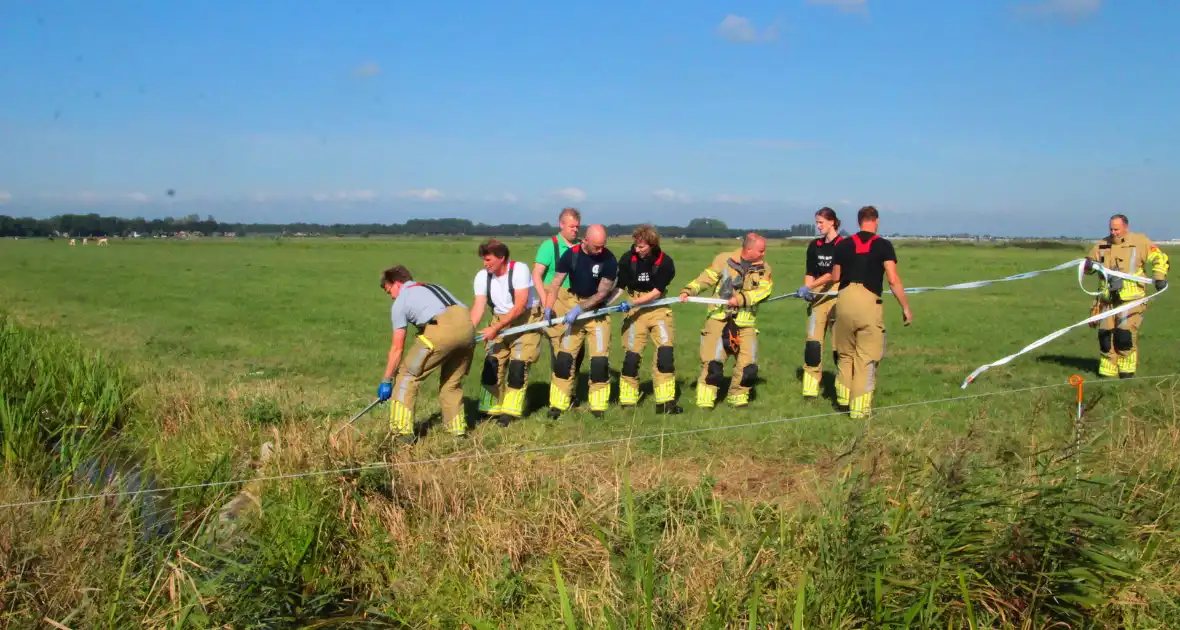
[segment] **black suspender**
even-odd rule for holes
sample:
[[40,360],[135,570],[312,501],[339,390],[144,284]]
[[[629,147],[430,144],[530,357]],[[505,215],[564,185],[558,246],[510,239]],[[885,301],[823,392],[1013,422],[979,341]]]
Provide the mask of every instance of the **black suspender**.
[[452,297],[439,287],[435,285],[422,283],[418,285],[431,291],[435,296],[444,306],[444,308],[456,305],[458,303]]
[[[513,271],[516,261],[510,261],[508,265],[507,276],[508,274],[508,291],[510,298],[510,305],[514,303],[515,299],[514,294]],[[496,306],[493,299],[491,286],[492,284],[492,272],[484,270],[487,275],[486,293],[488,302],[491,306],[494,314]]]

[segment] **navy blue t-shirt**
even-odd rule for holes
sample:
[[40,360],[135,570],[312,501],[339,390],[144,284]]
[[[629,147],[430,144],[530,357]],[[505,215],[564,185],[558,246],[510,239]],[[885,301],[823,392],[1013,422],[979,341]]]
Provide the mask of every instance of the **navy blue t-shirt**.
[[618,269],[617,259],[613,253],[607,248],[592,256],[581,250],[581,245],[571,248],[563,253],[556,265],[556,273],[566,273],[569,280],[569,290],[580,299],[588,298],[596,293],[601,279],[605,278],[613,281],[617,279]]

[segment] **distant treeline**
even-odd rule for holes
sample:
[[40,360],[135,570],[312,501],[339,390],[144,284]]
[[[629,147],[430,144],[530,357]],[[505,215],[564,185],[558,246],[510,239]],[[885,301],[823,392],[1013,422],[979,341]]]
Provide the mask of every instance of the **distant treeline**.
[[[0,237],[34,237],[155,236],[170,236],[182,233],[210,236],[221,235],[322,235],[343,236],[408,235],[537,236],[556,234],[557,227],[548,223],[490,225],[457,218],[431,219],[411,219],[402,224],[333,224],[293,223],[287,224],[231,223],[221,222],[208,215],[204,220],[194,214],[179,218],[154,219],[109,217],[92,214],[65,214],[45,219],[21,218],[0,215]],[[662,236],[699,238],[740,236],[749,230],[729,228],[722,220],[707,218],[692,219],[687,226],[657,226]],[[814,232],[814,224],[804,222],[785,229],[756,230],[768,238],[782,238],[792,236],[811,236]],[[606,227],[611,234],[629,234],[636,224],[611,224]]]

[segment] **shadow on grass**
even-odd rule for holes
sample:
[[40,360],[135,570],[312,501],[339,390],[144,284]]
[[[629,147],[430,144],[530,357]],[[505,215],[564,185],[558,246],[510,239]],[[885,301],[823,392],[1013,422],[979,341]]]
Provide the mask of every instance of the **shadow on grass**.
[[1090,374],[1096,374],[1100,363],[1098,358],[1084,357],[1053,354],[1055,355],[1042,355],[1037,358],[1037,362],[1042,363],[1051,363]]

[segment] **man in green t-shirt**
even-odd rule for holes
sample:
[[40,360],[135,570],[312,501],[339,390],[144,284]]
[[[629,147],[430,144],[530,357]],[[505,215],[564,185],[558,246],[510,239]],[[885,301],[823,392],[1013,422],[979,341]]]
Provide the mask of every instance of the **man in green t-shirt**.
[[[575,208],[567,207],[560,212],[558,223],[559,230],[558,234],[543,241],[538,248],[532,272],[533,284],[542,302],[546,303],[546,289],[556,273],[556,265],[561,256],[569,249],[580,242],[578,235],[581,223],[581,213]],[[550,339],[550,360],[554,358],[554,349],[560,342],[560,333],[564,331],[565,326],[553,326],[545,329],[546,336]],[[564,302],[559,294],[554,301],[554,311],[544,313],[545,318],[565,316],[565,308],[560,305]],[[568,291],[570,281],[567,274],[558,291]],[[576,362],[580,367],[584,353],[580,349]]]

